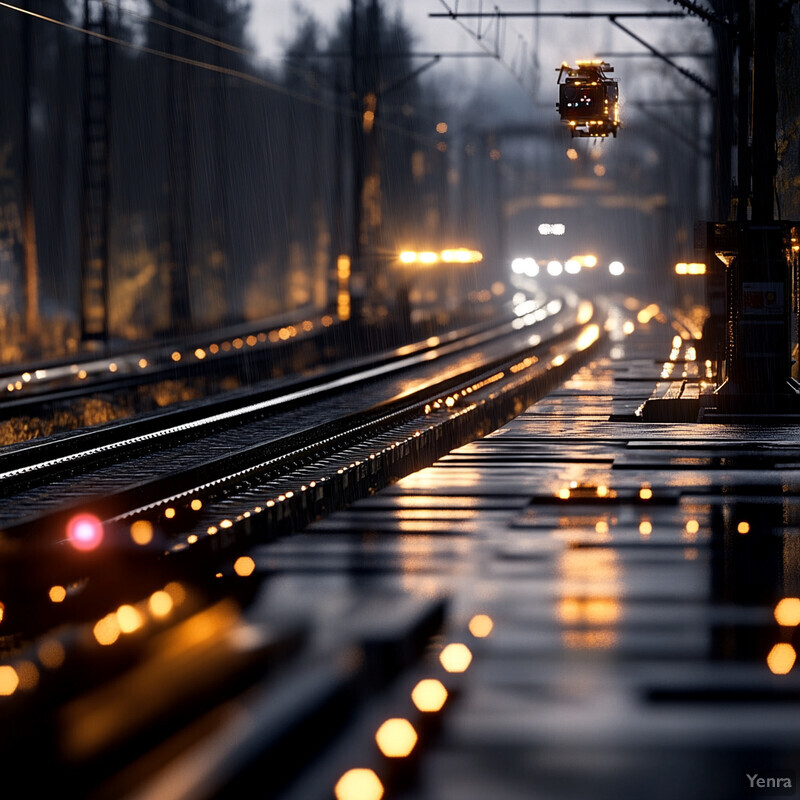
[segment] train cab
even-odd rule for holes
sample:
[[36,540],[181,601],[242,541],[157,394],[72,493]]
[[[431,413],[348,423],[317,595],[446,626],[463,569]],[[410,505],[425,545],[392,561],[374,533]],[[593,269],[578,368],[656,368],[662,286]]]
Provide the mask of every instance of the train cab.
[[617,136],[617,131],[620,126],[619,115],[619,95],[618,82],[607,75],[613,71],[613,67],[605,61],[577,61],[575,68],[564,62],[558,69],[559,101],[556,106],[562,120],[568,124],[572,137],[598,137]]

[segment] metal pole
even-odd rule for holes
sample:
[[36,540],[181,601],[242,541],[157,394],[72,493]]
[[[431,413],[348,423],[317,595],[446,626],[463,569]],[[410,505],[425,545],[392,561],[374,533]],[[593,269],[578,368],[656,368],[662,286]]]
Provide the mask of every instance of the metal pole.
[[23,102],[21,167],[23,200],[22,204],[24,247],[25,279],[25,327],[28,338],[38,329],[39,319],[38,286],[38,265],[35,222],[32,194],[32,183],[30,149],[30,110],[31,80],[30,59],[32,34],[30,17],[24,16],[23,21],[23,63],[22,68]]
[[750,16],[750,0],[738,0],[739,39],[738,46],[738,67],[739,79],[738,102],[737,147],[738,186],[737,199],[737,222],[742,223],[747,222],[750,193],[751,168],[750,138],[750,71],[751,37],[752,28]]
[[[791,377],[791,323],[792,287],[783,226],[774,221],[774,181],[777,169],[776,153],[777,101],[775,56],[779,23],[776,5],[772,0],[755,0],[751,17],[750,0],[739,0],[740,28],[739,167],[738,250],[729,267],[727,327],[728,331],[727,366],[728,378],[718,392],[721,410],[735,414],[773,415],[800,412],[800,387]],[[747,202],[752,179],[752,219],[748,220]],[[751,67],[749,55],[751,46],[753,58]],[[751,146],[746,147],[748,134]]]
[[363,297],[364,285],[362,248],[363,224],[362,198],[364,179],[362,117],[362,100],[361,73],[359,61],[358,22],[358,0],[351,0],[351,20],[350,39],[351,61],[351,94],[353,119],[351,129],[351,153],[353,174],[351,268],[350,278],[351,294],[351,316],[360,319],[363,311]]
[[758,0],[755,4],[754,25],[752,135],[752,179],[753,183],[752,218],[755,224],[767,224],[774,221],[774,183],[777,170],[776,145],[777,119],[777,98],[775,53],[777,46],[778,24],[776,5],[773,1]]

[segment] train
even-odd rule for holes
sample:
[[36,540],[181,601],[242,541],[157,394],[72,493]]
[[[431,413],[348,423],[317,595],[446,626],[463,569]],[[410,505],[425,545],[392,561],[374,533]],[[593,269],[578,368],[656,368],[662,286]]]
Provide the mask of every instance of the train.
[[616,138],[620,126],[619,111],[619,89],[618,82],[607,75],[615,70],[609,63],[601,60],[577,61],[575,68],[564,62],[558,69],[559,101],[556,106],[561,118],[569,127],[572,137],[606,137],[610,135]]

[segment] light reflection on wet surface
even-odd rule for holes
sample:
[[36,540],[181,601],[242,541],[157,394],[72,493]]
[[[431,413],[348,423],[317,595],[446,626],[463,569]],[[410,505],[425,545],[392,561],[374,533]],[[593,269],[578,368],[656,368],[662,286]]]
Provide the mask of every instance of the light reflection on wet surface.
[[[465,447],[381,493],[315,525],[294,543],[263,548],[263,569],[287,575],[329,568],[338,595],[357,605],[375,592],[400,591],[424,598],[450,592],[452,605],[445,631],[465,631],[475,618],[491,619],[491,635],[472,639],[470,668],[459,696],[445,707],[440,739],[421,750],[419,780],[402,800],[531,798],[534,788],[546,797],[607,799],[629,796],[629,786],[647,787],[644,797],[731,798],[742,796],[742,768],[760,769],[764,763],[795,769],[800,723],[792,703],[800,690],[793,639],[800,615],[800,558],[800,527],[793,492],[800,474],[777,454],[800,449],[793,429],[648,424],[608,420],[611,415],[632,414],[658,379],[659,362],[637,351],[634,337],[618,344],[614,359],[600,360],[499,431]],[[320,603],[329,592],[316,583],[312,591]],[[350,564],[349,576],[334,578],[332,572]],[[774,459],[747,463],[754,452]]]
[[[293,536],[258,545],[232,562],[233,579],[261,587],[249,613],[253,624],[296,619],[310,626],[309,649],[328,665],[351,643],[369,641],[396,659],[407,654],[417,613],[447,599],[444,627],[433,636],[416,634],[427,646],[404,676],[404,701],[371,720],[366,738],[338,765],[325,796],[364,797],[366,792],[402,800],[525,800],[539,796],[559,800],[617,800],[628,797],[736,800],[744,771],[772,765],[796,770],[796,743],[800,738],[800,674],[795,660],[800,620],[800,504],[794,499],[800,476],[800,442],[785,429],[647,424],[622,420],[648,396],[661,365],[628,338],[614,346],[625,353],[599,360],[501,430],[452,453],[435,464]],[[91,623],[96,641],[112,653],[140,629],[174,616],[182,598],[172,585],[156,592],[136,607],[126,605]],[[0,673],[0,694],[29,692],[64,661],[63,647],[54,639],[39,653]],[[128,708],[124,696],[97,695],[95,707],[72,708],[72,721],[89,749],[96,745],[82,722],[112,703]],[[438,715],[434,735],[428,735],[411,712]],[[388,771],[372,760],[379,751],[397,763]],[[57,604],[72,588],[53,585],[50,598]],[[153,532],[131,526],[133,541],[149,539]],[[405,782],[390,784],[398,770],[409,770]],[[185,630],[201,642],[209,632]]]

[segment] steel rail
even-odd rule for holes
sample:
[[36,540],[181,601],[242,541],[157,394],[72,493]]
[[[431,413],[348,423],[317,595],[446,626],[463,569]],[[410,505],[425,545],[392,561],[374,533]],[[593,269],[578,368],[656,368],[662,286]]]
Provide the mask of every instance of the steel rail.
[[[444,394],[466,399],[475,387],[487,386],[516,362],[531,367],[539,361],[546,365],[552,348],[575,338],[575,328],[564,324],[565,330],[533,348],[527,341],[529,333],[500,358],[484,360],[467,369],[453,369],[441,380],[426,380],[416,388],[327,424],[313,426],[179,471],[174,474],[145,481],[91,501],[77,500],[71,505],[7,527],[0,540],[3,550],[2,575],[9,597],[25,597],[24,624],[37,628],[53,612],[46,595],[50,585],[76,585],[90,576],[97,583],[97,592],[84,592],[79,604],[96,613],[98,603],[106,603],[109,594],[126,593],[162,578],[165,555],[170,561],[169,570],[197,572],[198,559],[206,564],[249,538],[250,524],[239,525],[251,516],[245,501],[255,493],[264,497],[262,523],[275,533],[286,532],[287,520],[308,521],[322,509],[340,505],[346,496],[333,487],[350,468],[361,466],[361,458],[346,455],[367,447],[363,462],[391,459],[407,450],[405,445],[394,455],[394,445],[375,448],[375,439],[430,419],[433,408],[445,409]],[[70,518],[78,512],[95,514],[103,523],[106,538],[98,553],[77,552],[67,543],[64,531]],[[109,587],[104,577],[110,567],[126,561],[133,576],[141,563],[149,565],[126,585]],[[296,492],[280,493],[275,487],[288,480],[296,482],[297,497],[310,488],[304,509],[284,513],[293,503],[269,512]],[[146,548],[131,542],[131,523],[146,520],[155,534]],[[218,507],[236,496],[244,496],[226,531],[225,515]],[[8,604],[9,628],[23,604]],[[310,471],[319,475],[318,481],[290,477]],[[211,530],[209,515],[215,515],[220,526]],[[441,425],[450,424],[450,412],[445,410]],[[200,509],[192,510],[192,500],[200,500]],[[340,465],[330,475],[331,459]],[[404,438],[413,440],[418,430]]]
[[114,422],[96,429],[82,430],[49,440],[29,442],[0,454],[0,487],[18,486],[22,478],[31,486],[35,474],[40,481],[51,480],[62,468],[74,469],[78,461],[101,465],[104,456],[113,455],[113,461],[136,454],[145,446],[169,446],[173,437],[200,437],[213,430],[229,428],[259,416],[313,397],[321,397],[361,381],[413,366],[437,349],[442,356],[456,351],[460,342],[473,345],[509,333],[509,322],[488,327],[483,323],[365,358],[349,359],[317,372],[283,380],[276,380],[192,404],[188,407],[172,408],[140,417]]

